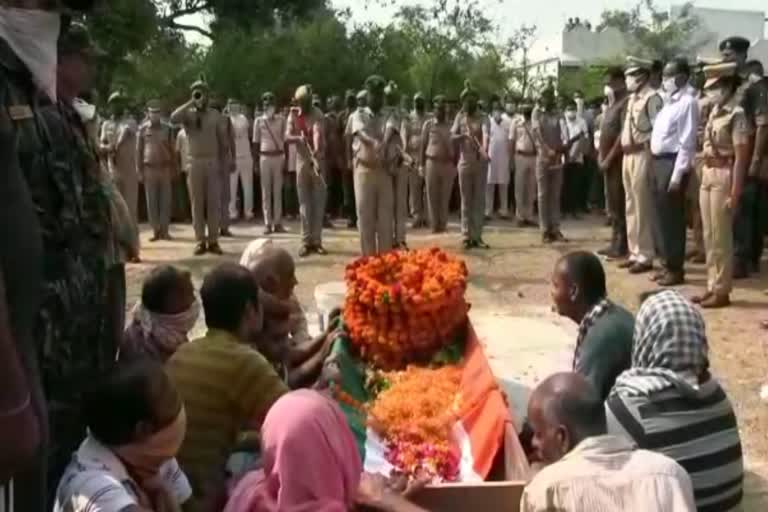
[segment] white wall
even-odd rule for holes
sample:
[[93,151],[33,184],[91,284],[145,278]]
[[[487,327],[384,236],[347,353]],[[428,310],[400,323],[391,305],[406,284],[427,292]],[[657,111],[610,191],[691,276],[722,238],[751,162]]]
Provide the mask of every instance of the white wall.
[[626,42],[623,34],[614,28],[608,28],[600,32],[591,31],[582,26],[577,26],[570,30],[564,30],[562,37],[561,57],[572,61],[579,60],[590,63],[621,57],[622,59],[626,54]]
[[[698,54],[704,57],[717,57],[719,53],[718,46],[721,40],[731,36],[738,35],[749,39],[753,44],[765,38],[765,13],[757,11],[744,11],[693,7],[693,13],[698,19],[700,25],[694,37],[695,41],[703,42]],[[673,16],[680,12],[681,6],[673,6],[672,11]]]

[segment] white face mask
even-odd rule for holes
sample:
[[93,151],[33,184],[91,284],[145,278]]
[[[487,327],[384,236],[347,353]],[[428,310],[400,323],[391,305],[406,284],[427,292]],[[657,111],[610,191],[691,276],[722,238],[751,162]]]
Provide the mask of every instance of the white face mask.
[[750,83],[755,84],[761,82],[763,77],[762,77],[755,73],[753,73],[749,75],[748,80]]
[[573,121],[576,119],[576,112],[572,110],[567,110],[565,113],[566,120]]
[[151,123],[158,123],[161,119],[161,117],[159,113],[154,112],[148,114],[148,117]]
[[275,114],[275,107],[273,106],[268,106],[265,111],[267,116],[270,117],[274,116]]
[[83,123],[87,123],[93,120],[95,116],[96,111],[96,107],[90,104],[79,98],[75,98],[72,102],[72,106],[77,113],[80,117]]
[[662,84],[662,88],[667,94],[671,95],[678,90],[676,82],[675,77],[671,77],[663,79]]
[[605,84],[603,92],[604,95],[607,99],[609,104],[613,104],[615,100],[615,93],[614,89],[610,86]]
[[713,104],[717,105],[721,105],[725,98],[725,94],[722,88],[718,88],[714,89],[710,89],[705,92],[707,97]]
[[625,77],[626,86],[628,91],[632,93],[636,92],[639,89],[640,85],[638,78],[635,76],[630,76],[632,75]]
[[36,85],[49,96],[52,101],[57,101],[56,87],[57,81],[57,45],[60,28],[60,16],[58,12],[38,10],[0,7],[0,38],[6,41],[8,45],[29,70]]

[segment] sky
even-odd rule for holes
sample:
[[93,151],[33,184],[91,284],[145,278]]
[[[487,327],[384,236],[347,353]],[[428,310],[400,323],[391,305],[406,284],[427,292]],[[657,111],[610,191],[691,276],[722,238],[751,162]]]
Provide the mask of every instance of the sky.
[[[595,26],[599,21],[601,12],[606,9],[627,9],[636,5],[638,0],[578,0],[573,2],[558,0],[480,0],[487,10],[488,15],[502,28],[498,38],[502,41],[519,26],[534,24],[538,29],[538,35],[531,52],[531,58],[535,60],[556,55],[560,48],[560,35],[568,18],[577,16],[582,20],[588,20]],[[352,23],[375,22],[381,24],[385,24],[391,21],[399,6],[406,4],[429,4],[432,0],[330,0],[332,6],[338,8],[351,8]],[[765,12],[768,17],[768,0],[728,0],[727,9],[759,11]],[[724,8],[724,0],[694,0],[694,5],[701,7]],[[684,0],[671,2],[663,0],[655,0],[656,6],[666,8],[684,3]],[[201,17],[190,17],[185,21],[200,25],[205,23]],[[190,40],[199,41],[193,34],[189,34]]]

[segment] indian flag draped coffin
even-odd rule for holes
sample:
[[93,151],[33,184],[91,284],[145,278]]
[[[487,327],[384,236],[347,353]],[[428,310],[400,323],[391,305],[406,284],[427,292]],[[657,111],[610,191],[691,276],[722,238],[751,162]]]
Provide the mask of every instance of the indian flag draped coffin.
[[348,266],[346,274],[347,290],[343,321],[347,334],[335,342],[332,359],[339,371],[334,392],[356,436],[366,472],[386,474],[397,472],[413,475],[427,475],[434,481],[478,482],[485,479],[503,442],[506,424],[511,420],[504,396],[498,386],[467,316],[468,306],[464,299],[467,271],[462,261],[436,248],[416,251],[396,251],[372,258],[361,258]]

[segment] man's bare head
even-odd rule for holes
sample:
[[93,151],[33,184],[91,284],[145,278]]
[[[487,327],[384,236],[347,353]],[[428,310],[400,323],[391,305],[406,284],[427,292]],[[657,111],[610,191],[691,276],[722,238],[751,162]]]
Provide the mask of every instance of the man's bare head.
[[533,445],[542,461],[548,464],[556,462],[587,437],[604,434],[606,430],[606,421],[604,403],[594,387],[582,376],[576,373],[557,373],[544,380],[534,391],[529,401],[528,416],[534,431]]
[[280,299],[285,300],[289,299],[292,295],[297,282],[295,274],[295,264],[293,258],[287,250],[278,247],[268,246],[263,249],[250,268],[260,288]]

